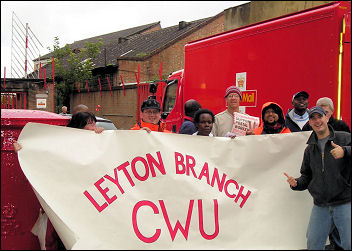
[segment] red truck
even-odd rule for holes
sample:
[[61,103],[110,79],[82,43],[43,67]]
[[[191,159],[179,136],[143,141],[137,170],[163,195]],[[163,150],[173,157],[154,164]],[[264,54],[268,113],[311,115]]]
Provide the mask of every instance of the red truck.
[[242,109],[250,115],[260,117],[262,104],[269,101],[274,101],[281,105],[285,114],[289,108],[293,108],[291,103],[293,94],[303,90],[309,93],[309,107],[313,106],[320,97],[326,96],[332,98],[335,108],[334,115],[337,119],[342,119],[351,127],[351,1],[342,1],[327,4],[243,27],[185,44],[185,60],[184,69],[170,74],[163,99],[163,116],[169,130],[177,133],[184,119],[184,103],[189,99],[195,99],[199,101],[203,108],[208,108],[216,114],[225,110],[224,92],[229,85],[237,85],[243,92]]

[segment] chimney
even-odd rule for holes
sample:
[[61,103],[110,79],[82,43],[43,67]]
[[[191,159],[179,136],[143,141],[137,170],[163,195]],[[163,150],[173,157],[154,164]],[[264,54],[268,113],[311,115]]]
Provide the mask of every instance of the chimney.
[[128,40],[127,38],[123,37],[119,37],[118,40],[118,44],[120,44]]
[[186,27],[188,24],[186,21],[180,21],[179,24],[179,30],[180,30]]

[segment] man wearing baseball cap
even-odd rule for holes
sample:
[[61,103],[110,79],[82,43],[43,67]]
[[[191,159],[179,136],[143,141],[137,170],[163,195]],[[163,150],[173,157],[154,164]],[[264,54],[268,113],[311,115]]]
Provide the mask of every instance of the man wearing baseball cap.
[[307,248],[310,250],[324,250],[325,244],[330,231],[336,226],[339,238],[335,240],[345,250],[351,250],[351,134],[343,131],[335,131],[328,123],[328,119],[323,108],[319,106],[315,106],[309,110],[309,123],[313,130],[307,142],[308,146],[305,149],[299,178],[294,178],[286,173],[284,173],[292,190],[296,190],[301,191],[307,189],[313,198],[314,205],[311,214],[307,232]]
[[148,98],[147,100],[144,100],[141,106],[141,121],[136,123],[131,129],[132,130],[146,130],[149,134],[151,131],[166,132],[170,132],[165,129],[165,125],[161,123],[160,118],[161,120],[161,114],[160,103],[156,100],[152,98]]
[[302,129],[307,123],[308,125],[308,101],[309,95],[306,91],[301,91],[294,94],[292,100],[293,109],[289,109],[285,116],[285,119],[286,127],[290,129],[291,132],[297,132],[302,131]]
[[[349,128],[348,124],[341,119],[338,119],[334,118],[333,114],[334,112],[334,105],[332,100],[328,97],[321,97],[323,98],[319,98],[316,103],[316,106],[321,106],[324,110],[328,119],[328,124],[332,126],[332,128],[336,131],[342,131],[351,132],[350,128]],[[312,130],[308,123],[303,128],[302,130],[304,131],[308,130]]]
[[[238,87],[231,85],[233,86],[230,86],[226,89],[224,97],[226,102],[227,108],[226,110],[215,115],[215,121],[213,125],[212,132],[213,136],[220,137],[231,136],[232,126],[233,128],[234,118],[233,113],[236,112],[240,112],[239,108],[240,104],[240,102],[242,99],[242,95],[241,91]],[[252,131],[248,131],[247,134],[254,134],[254,132]]]

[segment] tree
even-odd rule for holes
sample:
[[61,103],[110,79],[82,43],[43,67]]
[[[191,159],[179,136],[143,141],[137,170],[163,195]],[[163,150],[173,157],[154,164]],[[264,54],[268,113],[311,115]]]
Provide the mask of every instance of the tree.
[[61,106],[64,105],[69,106],[70,100],[70,96],[75,86],[75,82],[82,83],[86,80],[88,81],[92,79],[93,62],[92,60],[99,54],[101,45],[104,43],[100,40],[96,43],[85,42],[85,47],[73,50],[72,50],[69,44],[67,44],[60,49],[59,38],[55,36],[54,41],[53,50],[48,46],[48,50],[53,54],[55,67],[55,84],[56,100],[57,104],[55,110],[60,111]]

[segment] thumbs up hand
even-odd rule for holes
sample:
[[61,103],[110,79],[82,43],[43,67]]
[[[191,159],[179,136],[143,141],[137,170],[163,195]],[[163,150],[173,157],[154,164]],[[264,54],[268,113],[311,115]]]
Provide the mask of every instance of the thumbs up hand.
[[287,181],[291,187],[295,187],[297,186],[297,182],[296,179],[295,179],[291,176],[290,176],[286,173],[284,171],[284,175],[287,177]]
[[333,156],[335,159],[339,159],[344,157],[344,151],[341,146],[340,146],[336,144],[332,141],[331,142],[331,146],[332,144],[333,148],[330,152]]

